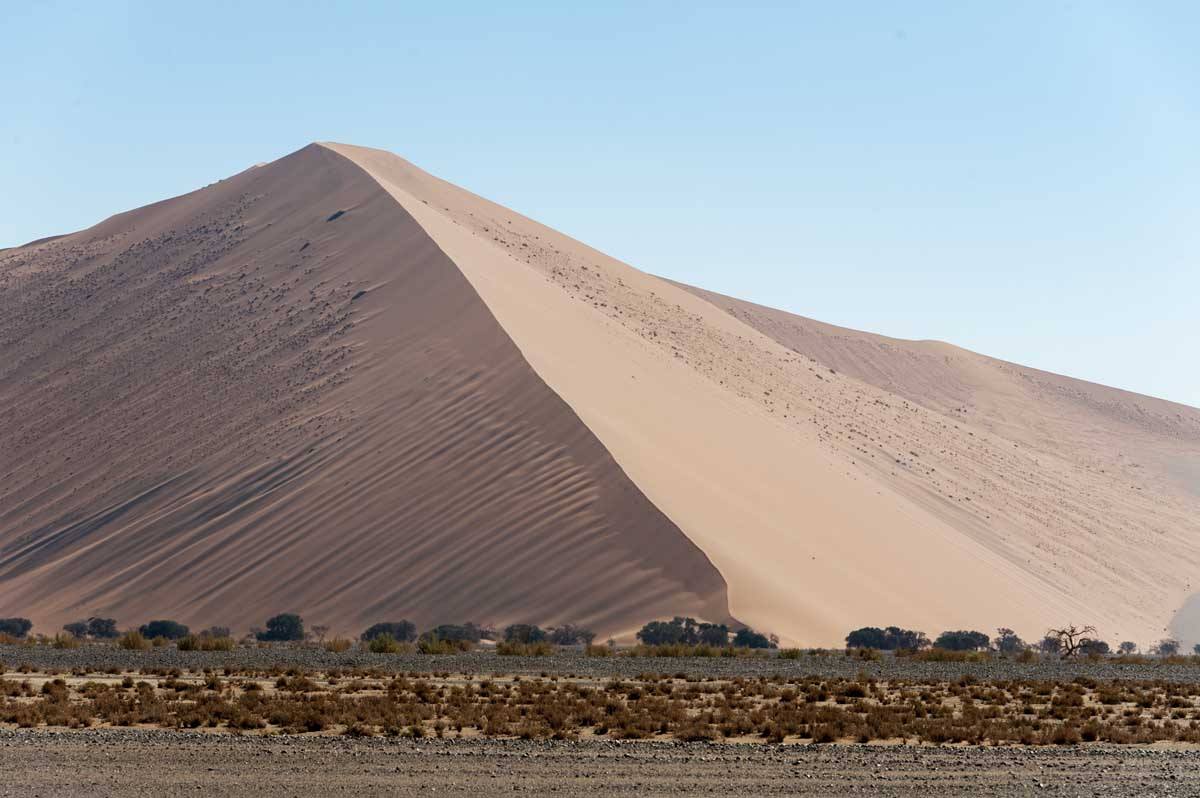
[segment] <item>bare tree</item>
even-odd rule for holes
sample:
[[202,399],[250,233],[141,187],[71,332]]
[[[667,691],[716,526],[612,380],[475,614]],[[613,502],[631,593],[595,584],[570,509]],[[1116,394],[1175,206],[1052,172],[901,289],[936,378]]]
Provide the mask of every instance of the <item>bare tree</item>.
[[1077,654],[1090,641],[1088,636],[1096,633],[1096,628],[1090,625],[1080,628],[1072,624],[1064,628],[1047,630],[1046,638],[1057,638],[1063,658],[1071,657]]

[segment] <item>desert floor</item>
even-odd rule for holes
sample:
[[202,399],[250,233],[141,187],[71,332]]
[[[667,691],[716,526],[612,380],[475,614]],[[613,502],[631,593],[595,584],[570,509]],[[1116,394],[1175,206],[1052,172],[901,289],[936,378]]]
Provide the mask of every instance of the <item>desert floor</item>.
[[362,796],[434,793],[441,795],[515,794],[568,796],[621,795],[833,795],[924,796],[1200,795],[1200,751],[1120,747],[1030,748],[845,746],[706,745],[697,743],[529,742],[514,740],[353,740],[337,737],[240,737],[201,733],[134,730],[90,730],[85,732],[11,731],[0,731],[0,796],[93,796],[236,795],[279,796],[352,794]]

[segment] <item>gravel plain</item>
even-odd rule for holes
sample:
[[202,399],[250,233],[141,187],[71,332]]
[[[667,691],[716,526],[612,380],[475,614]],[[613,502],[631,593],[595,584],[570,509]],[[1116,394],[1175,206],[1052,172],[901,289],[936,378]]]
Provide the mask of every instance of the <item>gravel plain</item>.
[[774,676],[793,677],[813,676],[853,678],[861,674],[883,680],[944,681],[968,676],[981,680],[1031,679],[1069,682],[1081,676],[1103,681],[1124,680],[1158,680],[1181,683],[1200,683],[1200,664],[1170,664],[1151,659],[1141,663],[1119,663],[1109,659],[1062,660],[1051,657],[1024,663],[998,657],[982,662],[929,662],[883,655],[879,660],[866,660],[836,652],[785,659],[774,656],[726,658],[628,657],[591,657],[566,649],[544,657],[499,656],[489,649],[452,655],[378,654],[354,650],[336,654],[315,646],[243,647],[228,652],[179,651],[172,646],[139,651],[101,645],[87,645],[72,649],[57,649],[50,646],[0,646],[0,664],[11,670],[25,665],[39,671],[104,670],[136,671],[148,667],[197,671],[233,667],[267,670],[278,667],[326,671],[338,668],[376,668],[386,671],[427,673],[437,671],[472,674],[542,674],[629,678],[648,673],[685,674],[689,676],[718,678]]
[[567,796],[623,795],[980,796],[1200,796],[1200,752],[1193,750],[1143,749],[1123,747],[1020,748],[877,746],[789,746],[640,742],[526,742],[515,740],[354,740],[341,737],[244,737],[211,733],[96,729],[71,733],[40,730],[0,731],[0,796],[15,798],[60,798],[66,796],[213,796],[386,795],[428,794],[462,796],[509,794]]
[[[235,795],[261,796],[438,794],[443,795],[660,795],[1085,796],[1200,796],[1200,748],[1180,745],[1116,746],[1099,743],[1043,747],[958,745],[706,743],[588,739],[572,742],[467,737],[460,739],[357,738],[341,735],[243,735],[225,732],[100,727],[78,730],[0,728],[0,797]],[[945,681],[967,676],[982,680],[1030,679],[1069,682],[1083,676],[1097,681],[1158,680],[1174,683],[1200,683],[1200,667],[1186,663],[1041,660],[1027,663],[998,659],[975,663],[925,662],[887,656],[873,662],[835,653],[799,657],[705,658],[588,657],[566,650],[547,657],[501,657],[487,650],[451,655],[335,653],[314,647],[240,648],[230,652],[182,652],[170,647],[131,652],[110,646],[87,645],[73,650],[39,646],[0,646],[3,669],[96,673],[107,671],[301,668],[312,671],[376,667],[386,672],[574,675],[584,678],[634,678],[641,674],[664,673],[706,678],[781,676],[855,677],[863,673],[882,680]]]

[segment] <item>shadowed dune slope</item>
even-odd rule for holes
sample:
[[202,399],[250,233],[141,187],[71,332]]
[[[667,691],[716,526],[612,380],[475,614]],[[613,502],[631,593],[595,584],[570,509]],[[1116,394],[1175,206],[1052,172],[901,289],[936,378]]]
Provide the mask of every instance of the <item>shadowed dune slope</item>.
[[404,209],[357,167],[324,147],[316,145],[184,196],[114,217],[86,231],[0,253],[0,614],[27,614],[44,630],[89,614],[111,615],[128,624],[160,616],[246,628],[279,611],[301,611],[309,622],[352,633],[371,622],[408,616],[423,626],[439,622],[580,622],[605,634],[623,632],[648,618],[682,612],[728,621],[724,581],[703,553],[639,491],[569,407],[539,379],[462,274]]

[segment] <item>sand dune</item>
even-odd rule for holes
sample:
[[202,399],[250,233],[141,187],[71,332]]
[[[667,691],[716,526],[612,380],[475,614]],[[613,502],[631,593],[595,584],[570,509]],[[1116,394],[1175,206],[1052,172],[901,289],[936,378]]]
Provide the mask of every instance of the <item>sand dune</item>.
[[837,644],[854,625],[897,623],[924,629],[1011,626],[1030,637],[1059,622],[1095,623],[1111,639],[1153,640],[1193,589],[1200,496],[1192,477],[1200,457],[1200,411],[1009,364],[939,343],[899,341],[829,326],[656,278],[439,179],[384,151],[328,143],[76,234],[0,253],[0,299],[16,310],[0,322],[0,590],[6,607],[51,624],[99,610],[137,621],[151,614],[247,625],[278,609],[299,609],[315,621],[347,629],[399,613],[419,621],[584,621],[606,634],[628,633],[647,618],[682,613],[749,624],[807,644]]

